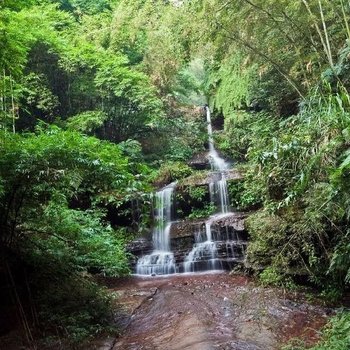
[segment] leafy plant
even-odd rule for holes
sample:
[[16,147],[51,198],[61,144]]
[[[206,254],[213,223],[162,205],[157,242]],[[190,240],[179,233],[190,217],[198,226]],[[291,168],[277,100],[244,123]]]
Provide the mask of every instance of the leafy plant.
[[169,162],[162,164],[159,170],[158,175],[156,181],[157,183],[166,184],[182,179],[188,176],[192,173],[192,170],[186,163],[178,161],[179,162]]
[[205,187],[197,186],[190,186],[188,189],[189,196],[193,199],[199,201],[203,201],[208,192],[206,188]]
[[206,218],[215,213],[216,209],[215,205],[211,204],[207,204],[203,207],[205,208],[193,208],[191,212],[188,216],[189,219],[193,219]]
[[[313,350],[345,350],[349,348],[350,344],[350,316],[349,312],[344,311],[331,318],[330,322],[325,327],[322,332],[322,338],[320,342],[314,346],[307,348]],[[283,346],[282,350],[301,350],[306,349],[306,347],[301,344],[296,340],[290,344]]]
[[[101,206],[111,205],[117,208],[132,199],[144,200],[143,194],[148,192],[149,188],[144,178],[148,168],[142,164],[136,165],[129,161],[119,146],[91,137],[85,136],[75,131],[65,131],[59,128],[42,125],[36,132],[22,135],[2,131],[0,137],[0,166],[1,192],[0,217],[1,229],[0,242],[3,253],[0,265],[20,271],[28,269],[31,275],[28,287],[37,307],[38,320],[33,321],[39,329],[54,337],[69,336],[68,342],[79,342],[107,328],[110,321],[110,307],[108,295],[87,278],[82,280],[82,275],[88,276],[88,273],[98,273],[111,276],[122,276],[129,273],[128,256],[125,250],[125,244],[129,239],[127,231],[122,228],[113,229],[106,219],[106,212]],[[142,174],[136,173],[142,168],[145,172]]]

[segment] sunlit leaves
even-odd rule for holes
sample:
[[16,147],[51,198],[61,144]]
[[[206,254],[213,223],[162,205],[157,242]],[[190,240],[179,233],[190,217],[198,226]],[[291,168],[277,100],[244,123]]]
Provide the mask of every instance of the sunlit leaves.
[[[1,156],[0,160],[3,191],[3,202],[1,206],[1,216],[4,224],[3,237],[10,233],[6,225],[13,221],[15,225],[20,225],[32,217],[32,210],[37,210],[37,215],[40,215],[40,209],[45,202],[58,195],[66,202],[81,195],[88,196],[90,203],[98,204],[107,200],[115,205],[119,205],[140,191],[145,189],[141,173],[136,180],[133,173],[137,169],[129,167],[128,161],[122,154],[118,146],[90,137],[83,136],[76,132],[62,131],[56,127],[46,130],[42,130],[36,135],[32,134],[21,136],[2,133]],[[9,196],[13,192],[14,197]]]
[[67,123],[68,128],[86,133],[92,133],[96,130],[103,126],[104,123],[107,119],[107,115],[100,111],[87,111],[82,113],[81,113],[70,118]]

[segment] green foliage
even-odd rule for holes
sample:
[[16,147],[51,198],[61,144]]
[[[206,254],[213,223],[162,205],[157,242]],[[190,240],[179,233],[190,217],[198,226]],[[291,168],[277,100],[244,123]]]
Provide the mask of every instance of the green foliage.
[[186,66],[179,70],[175,78],[172,88],[172,94],[176,100],[183,104],[190,104],[202,106],[206,103],[206,101],[203,95],[205,88],[203,85],[206,78],[206,73],[203,60],[199,59],[195,59]]
[[108,332],[112,319],[112,303],[113,299],[110,293],[93,282],[89,277],[72,273],[68,270],[71,265],[65,265],[67,262],[66,257],[61,257],[57,260],[45,252],[38,256],[27,257],[27,264],[36,271],[30,275],[30,284],[35,302],[39,305],[37,322],[39,322],[42,332],[47,336],[40,340],[38,344],[52,348],[57,347],[59,343],[67,348],[75,348],[86,343],[86,341],[94,337],[99,334]]
[[264,285],[270,285],[281,286],[281,285],[284,281],[284,276],[279,273],[276,269],[272,267],[269,267],[265,269],[259,274],[259,279],[263,286]]
[[[350,313],[345,311],[333,317],[327,325],[322,332],[322,339],[319,343],[314,346],[307,348],[313,350],[344,350],[349,349],[350,345]],[[300,350],[307,349],[301,344],[294,344],[296,341],[283,347],[283,350]]]
[[347,94],[342,87],[333,93],[328,84],[324,84],[322,93],[316,91],[303,106],[302,111],[296,116],[281,121],[264,115],[245,114],[243,123],[229,117],[235,128],[227,122],[225,132],[233,138],[228,141],[233,144],[238,144],[241,127],[247,137],[242,152],[246,154],[245,180],[242,186],[241,198],[248,198],[251,203],[259,203],[265,207],[264,211],[254,215],[248,219],[248,226],[251,236],[251,242],[248,249],[248,257],[256,269],[269,267],[285,273],[307,275],[312,282],[330,291],[341,290],[348,284],[349,269],[347,224],[349,217],[347,143],[347,126],[349,122],[349,103]]
[[[97,267],[97,257],[89,251],[89,247],[98,253],[101,260],[99,266],[115,272],[125,269],[125,255],[122,248],[123,243],[108,225],[102,225],[103,214],[95,210],[98,203],[111,203],[118,206],[145,189],[141,173],[136,179],[132,173],[133,167],[129,168],[127,159],[123,157],[118,146],[110,144],[69,131],[63,131],[57,128],[39,131],[37,135],[28,133],[25,137],[3,133],[2,152],[0,161],[4,192],[2,196],[1,213],[3,228],[1,238],[2,242],[12,241],[18,237],[32,239],[35,232],[40,234],[35,239],[42,239],[41,233],[50,237],[56,242],[56,236],[61,237],[64,242],[73,242],[75,253],[85,257],[85,262],[89,261]],[[92,212],[71,210],[67,205],[72,199],[81,197],[91,205]],[[113,252],[108,250],[115,244]],[[82,244],[80,249],[76,244]]]
[[349,348],[350,344],[350,314],[347,312],[343,312],[338,315],[332,319],[327,328],[324,329],[323,336],[324,340],[319,344],[310,349],[317,350],[344,350]]
[[[76,269],[81,270],[98,271],[111,276],[119,276],[124,275],[130,272],[128,266],[128,257],[124,248],[126,242],[125,233],[122,231],[118,232],[112,229],[111,226],[103,222],[104,213],[97,210],[88,210],[84,211],[69,209],[68,207],[53,200],[44,209],[40,225],[35,226],[33,222],[29,227],[33,232],[31,239],[34,243],[36,242],[54,255],[68,258]],[[55,236],[50,236],[51,231]]]
[[67,123],[67,127],[70,129],[79,131],[83,133],[92,133],[100,128],[108,118],[106,114],[100,111],[87,111],[82,113],[81,113],[68,119]]
[[205,128],[204,118],[199,119],[201,116],[196,113],[193,115],[194,110],[187,110],[183,111],[171,111],[176,114],[162,118],[157,118],[153,124],[153,129],[147,140],[143,140],[143,143],[147,145],[147,159],[160,163],[158,159],[163,159],[173,161],[187,161],[198,152],[203,151],[203,147],[204,143],[207,139],[207,134]]
[[256,198],[250,189],[250,186],[244,181],[231,181],[227,183],[229,197],[231,202],[231,207],[243,211],[258,207],[261,203],[259,198]]
[[254,73],[254,66],[248,64],[248,59],[243,62],[244,58],[240,52],[236,51],[227,56],[220,65],[217,70],[214,70],[210,75],[207,83],[209,91],[215,90],[213,103],[215,108],[220,111],[228,118],[233,114],[235,114],[237,109],[250,105],[250,90],[252,83],[251,81]]
[[111,34],[112,42],[112,46],[116,51],[120,50],[129,56],[131,60],[137,63],[141,61],[146,71],[158,88],[165,94],[171,92],[171,87],[175,82],[177,74],[185,60],[186,54],[186,42],[179,39],[184,32],[183,6],[176,6],[172,3],[158,0],[154,1],[135,1],[131,4],[129,1],[123,0],[118,3],[114,11],[113,30]]
[[112,1],[108,0],[45,0],[48,2],[58,4],[60,9],[66,11],[71,12],[77,16],[81,16],[85,14],[94,14],[102,12],[107,10],[111,10],[111,5]]
[[278,123],[277,119],[264,113],[249,113],[238,110],[226,117],[225,116],[224,133],[222,136],[222,141],[218,143],[220,147],[228,156],[240,161],[246,161],[248,151],[252,152],[255,151],[250,149],[253,143],[256,145],[256,149],[265,148],[267,143],[271,142],[271,138],[277,130]]
[[282,248],[284,243],[288,241],[287,224],[283,219],[278,216],[269,214],[265,212],[257,212],[249,217],[246,222],[248,230],[250,234],[251,240],[247,250],[247,256],[249,261],[255,269],[260,269],[272,265],[276,267],[280,265],[281,270],[285,267],[281,263],[285,260],[284,251],[280,249]]
[[180,180],[188,176],[192,173],[192,170],[186,163],[178,161],[176,162],[169,162],[162,164],[159,170],[158,175],[156,179],[156,183],[163,184],[168,184],[175,181]]
[[81,280],[81,275],[88,273],[100,273],[111,276],[122,276],[129,273],[128,256],[125,250],[125,244],[129,238],[126,229],[120,228],[114,230],[106,220],[106,212],[99,208],[108,204],[117,208],[132,199],[144,200],[145,194],[149,189],[144,177],[148,171],[146,166],[141,163],[135,164],[125,156],[125,151],[117,145],[91,137],[85,136],[75,131],[64,131],[56,127],[41,126],[36,133],[29,133],[22,135],[2,131],[0,136],[0,167],[1,191],[0,218],[1,228],[0,243],[2,250],[8,254],[10,263],[13,257],[20,256],[22,265],[28,266],[31,272],[30,287],[38,309],[39,319],[39,328],[46,334],[54,337],[69,336],[68,342],[80,342],[87,337],[95,335],[105,329],[110,321],[110,305],[106,293],[88,280]]
[[122,150],[123,154],[127,156],[128,157],[129,161],[138,162],[140,163],[143,159],[142,148],[141,143],[136,140],[129,139],[127,140],[122,142],[118,145],[121,150]]
[[349,231],[347,231],[345,235],[340,238],[337,244],[334,249],[329,267],[328,274],[342,278],[345,276],[345,281],[348,285],[350,282],[350,262],[349,258],[350,254],[350,248]]
[[203,218],[207,218],[211,215],[212,215],[216,212],[216,208],[214,204],[210,203],[208,203],[202,208],[193,208],[191,212],[188,216],[189,219],[196,219]]
[[210,202],[208,186],[205,185],[203,186],[192,183],[192,179],[189,184],[187,181],[190,178],[185,178],[186,184],[185,184],[180,180],[177,186],[176,197],[176,203],[177,217],[183,219],[193,219],[204,218],[208,217],[213,214],[217,211],[215,204]]
[[[122,53],[109,50],[109,38],[111,18],[111,9],[109,1],[90,2],[73,1],[60,4],[64,10],[71,8],[75,15],[83,17],[80,24],[75,22],[73,17],[66,12],[58,10],[55,4],[51,5],[43,1],[42,5],[33,6],[17,12],[10,10],[4,13],[0,24],[7,36],[1,40],[3,46],[0,51],[0,68],[2,75],[0,82],[0,92],[2,104],[1,111],[5,112],[0,121],[6,127],[14,117],[21,117],[18,124],[19,128],[33,128],[33,117],[52,122],[58,115],[62,118],[73,117],[71,124],[74,129],[95,134],[117,142],[131,138],[140,138],[149,129],[148,125],[153,119],[163,116],[162,103],[149,78],[139,70],[130,68],[127,58]],[[29,31],[23,32],[22,27],[28,27]]]
[[[0,3],[0,243],[8,250],[22,256],[34,266],[51,267],[61,260],[57,274],[65,270],[65,287],[75,289],[74,279],[82,272],[100,272],[110,275],[122,275],[128,272],[124,245],[128,235],[123,228],[112,229],[102,207],[108,205],[118,209],[128,201],[137,200],[149,206],[147,177],[153,176],[159,185],[182,180],[193,173],[185,162],[197,152],[202,151],[207,140],[205,117],[191,104],[203,104],[208,101],[225,117],[224,132],[215,132],[215,142],[227,157],[245,163],[245,182],[228,185],[233,205],[240,209],[263,208],[246,220],[252,238],[247,253],[252,267],[260,272],[262,282],[286,286],[290,281],[288,275],[303,274],[333,297],[350,283],[349,207],[350,132],[349,63],[349,8],[342,0],[318,1],[257,0],[240,2],[215,0],[179,2],[156,0],[117,1],[111,0],[56,0],[20,1],[6,0]],[[106,310],[104,301],[89,309],[83,302],[104,299],[91,283],[78,290],[67,308],[63,307],[69,289],[59,289],[55,281],[44,274],[36,283],[36,289],[47,278],[50,293],[43,297],[42,315],[62,334],[69,334],[78,341],[97,330]],[[207,193],[201,188],[190,187],[182,199],[202,204],[187,214],[192,218],[209,216],[215,209],[205,201]],[[60,124],[69,130],[39,126],[35,133],[14,134],[26,130],[33,131],[39,120]],[[144,164],[144,158],[159,168],[158,176]],[[78,305],[82,312],[75,312],[74,305]],[[119,144],[104,142],[95,137]]]
[[101,96],[104,102],[104,109],[109,116],[106,133],[112,128],[112,134],[110,138],[118,141],[125,140],[131,137],[140,137],[147,129],[147,124],[162,113],[161,109],[162,105],[160,100],[156,97],[156,92],[146,75],[140,72],[131,70],[122,63],[113,61],[104,60],[97,72],[95,79],[96,88],[101,91]]
[[111,1],[109,0],[72,0],[71,2],[76,12],[81,12],[89,14],[93,14],[102,12],[106,10],[110,10],[112,8],[110,7]]
[[190,197],[195,200],[200,201],[204,200],[205,197],[208,191],[207,190],[205,187],[196,186],[196,187],[193,186],[192,188],[192,186],[188,188],[188,192]]

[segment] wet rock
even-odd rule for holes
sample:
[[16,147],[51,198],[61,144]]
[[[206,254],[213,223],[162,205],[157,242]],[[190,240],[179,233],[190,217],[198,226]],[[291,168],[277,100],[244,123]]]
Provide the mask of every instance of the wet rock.
[[202,153],[197,153],[188,163],[188,165],[192,168],[197,170],[201,170],[210,169],[210,165],[208,157],[208,152],[200,152]]
[[243,175],[236,169],[232,169],[221,172],[223,173],[217,172],[210,171],[206,172],[202,172],[201,174],[197,174],[197,173],[193,175],[181,180],[178,187],[182,188],[188,186],[199,186],[208,185],[213,182],[220,180],[222,176],[222,174],[224,174],[226,180],[229,181],[238,181],[243,179]]
[[239,340],[232,342],[230,342],[230,346],[229,349],[232,350],[265,350],[265,348],[252,344],[248,342],[242,341],[237,341]]
[[155,290],[152,303],[142,303],[134,312],[131,322],[122,337],[117,340],[112,350],[139,350],[143,349],[162,350],[202,350],[206,349],[269,350],[276,350],[293,337],[300,337],[309,344],[317,342],[318,331],[327,320],[325,309],[305,303],[299,295],[292,301],[277,290],[257,287],[245,276],[233,276],[223,273],[217,274],[147,278],[129,280],[130,285],[123,285],[125,298],[119,302],[124,303],[129,289],[135,294],[135,286],[142,291]]
[[[232,231],[242,232],[242,236],[245,229],[245,220],[249,213],[236,212],[217,219],[212,226],[216,226],[217,230],[223,233],[227,231],[229,232]],[[205,226],[206,219],[199,219],[195,220],[191,220],[181,221],[173,223],[170,233],[172,239],[183,237],[193,237],[194,233],[201,227]],[[246,236],[244,237],[240,237],[243,241]]]
[[138,255],[147,254],[153,250],[152,242],[150,238],[139,238],[127,244],[126,249],[129,252],[133,254]]

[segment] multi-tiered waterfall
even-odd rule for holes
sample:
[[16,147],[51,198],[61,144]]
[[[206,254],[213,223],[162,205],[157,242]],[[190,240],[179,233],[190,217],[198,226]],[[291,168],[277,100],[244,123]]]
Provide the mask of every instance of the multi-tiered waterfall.
[[[238,218],[236,213],[231,213],[227,186],[226,173],[228,175],[230,166],[224,159],[220,157],[214,146],[210,109],[205,107],[208,129],[209,153],[209,160],[211,167],[212,180],[209,184],[210,201],[217,207],[217,213],[198,223],[194,222],[191,229],[187,231],[184,238],[178,239],[171,236],[172,228],[180,223],[173,222],[174,194],[175,184],[171,184],[156,193],[155,197],[156,201],[155,220],[156,224],[152,235],[153,251],[149,254],[143,256],[138,260],[136,268],[137,274],[146,275],[170,274],[180,272],[191,272],[215,270],[220,270],[232,267],[233,263],[241,259],[244,252],[245,242],[241,240],[239,232],[243,229],[237,225],[242,216]],[[221,223],[230,217],[236,225],[234,224],[229,227]]]
[[173,208],[173,195],[175,184],[171,184],[157,192],[155,196],[156,202],[156,211],[155,216],[156,226],[153,232],[152,238],[154,249],[153,253],[140,258],[138,261],[136,269],[137,274],[145,275],[160,274],[168,274],[175,273],[176,271],[174,255],[170,250],[170,239],[169,235],[171,227],[171,223]]
[[[211,118],[211,114],[209,109],[206,105],[206,112],[208,133],[209,149],[209,158],[212,171],[217,172],[218,174],[218,179],[209,184],[210,199],[212,203],[216,204],[218,209],[218,213],[212,216],[205,222],[204,233],[199,229],[195,236],[195,243],[191,251],[186,258],[184,264],[184,268],[185,272],[194,272],[198,270],[209,270],[222,269],[218,254],[217,245],[218,240],[222,241],[224,238],[219,236],[214,239],[212,225],[219,219],[230,214],[230,207],[227,187],[227,183],[225,177],[225,171],[229,169],[229,164],[225,162],[225,160],[220,157],[214,146]],[[226,244],[229,244],[226,239]]]

